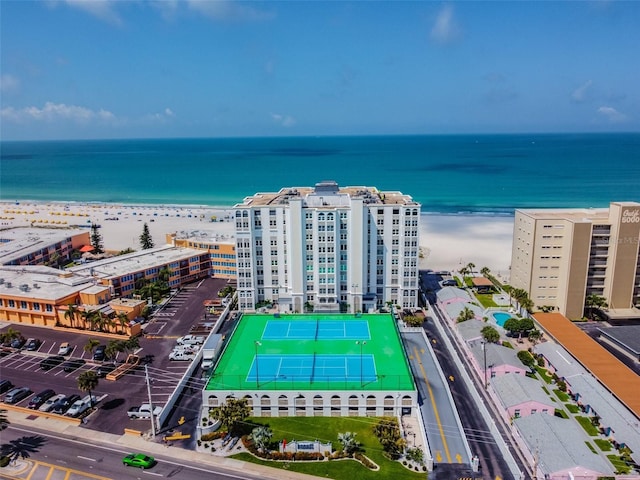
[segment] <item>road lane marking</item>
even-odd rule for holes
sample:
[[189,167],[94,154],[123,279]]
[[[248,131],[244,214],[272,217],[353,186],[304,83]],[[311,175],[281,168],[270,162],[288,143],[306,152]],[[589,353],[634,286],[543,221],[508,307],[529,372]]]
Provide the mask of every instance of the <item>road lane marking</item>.
[[98,461],[97,460],[92,458],[78,455],[77,458],[86,460],[94,462]]
[[[428,390],[436,420],[445,452],[447,463],[452,463],[451,457],[446,439],[441,422],[434,395],[429,382],[427,376],[426,372],[420,358],[418,358],[418,363],[422,372],[424,379],[426,385]],[[416,347],[414,347],[416,357],[418,357],[418,352]]]

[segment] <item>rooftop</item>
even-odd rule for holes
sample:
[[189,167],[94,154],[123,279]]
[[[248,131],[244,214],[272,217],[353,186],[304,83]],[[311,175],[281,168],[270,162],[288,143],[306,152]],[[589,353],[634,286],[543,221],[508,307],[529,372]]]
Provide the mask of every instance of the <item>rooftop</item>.
[[640,419],[640,398],[638,394],[640,390],[640,377],[564,316],[558,313],[539,313],[534,315],[535,321],[559,343],[565,347],[572,355]]
[[277,192],[269,192],[257,193],[244,199],[242,203],[235,206],[236,207],[288,205],[292,199],[301,199],[304,207],[348,207],[351,199],[362,199],[365,204],[382,205],[420,205],[409,196],[396,191],[379,191],[376,187],[356,186],[339,187],[337,183],[330,181],[323,181],[312,187],[293,187],[283,188]]
[[[516,211],[526,215],[535,219],[552,219],[565,220],[575,222],[593,222],[597,221],[606,223],[610,217],[610,209],[606,208],[564,208],[560,209],[517,209]],[[612,204],[619,205],[625,207],[631,207],[635,206],[640,207],[640,203],[634,202],[612,202]]]
[[87,233],[87,229],[67,228],[45,228],[17,227],[0,231],[0,264],[8,264],[36,251],[63,241],[74,236]]
[[0,295],[8,297],[21,297],[32,300],[35,298],[54,301],[76,293],[94,285],[92,278],[83,275],[67,273],[50,267],[40,266],[1,266],[0,271]]
[[203,252],[195,249],[167,246],[150,249],[100,260],[69,268],[68,270],[75,273],[105,278],[118,277],[127,274],[136,272],[161,265],[179,261],[195,256],[201,256]]
[[508,408],[532,401],[538,402],[549,406],[552,412],[555,408],[552,401],[547,394],[545,394],[539,381],[522,375],[501,375],[491,379],[492,384],[504,406]]

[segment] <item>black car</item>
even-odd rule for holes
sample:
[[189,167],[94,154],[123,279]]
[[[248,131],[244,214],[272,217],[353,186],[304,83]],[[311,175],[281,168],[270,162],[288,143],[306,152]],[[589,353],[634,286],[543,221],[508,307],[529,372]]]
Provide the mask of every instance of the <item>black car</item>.
[[46,358],[40,362],[40,368],[45,371],[47,371],[59,365],[63,362],[65,361],[65,357],[61,356],[51,356]]
[[98,377],[102,378],[106,377],[106,375],[114,370],[117,366],[112,363],[108,363],[110,364],[104,364],[98,367],[96,373]]
[[11,381],[7,380],[1,380],[0,383],[0,393],[4,393],[12,389],[14,386]]
[[66,397],[63,399],[55,403],[51,410],[52,413],[60,414],[64,414],[76,401],[81,399],[80,395],[75,394]]
[[71,372],[77,369],[86,363],[86,361],[82,359],[77,358],[68,360],[62,364],[62,367],[65,372]]
[[93,356],[93,360],[98,361],[104,361],[106,357],[106,346],[104,345],[99,345],[94,352]]
[[40,346],[42,342],[39,339],[31,338],[26,342],[25,349],[28,351],[36,351]]
[[50,398],[55,395],[55,391],[51,389],[47,389],[32,397],[28,405],[28,408],[33,409],[38,409],[44,402]]

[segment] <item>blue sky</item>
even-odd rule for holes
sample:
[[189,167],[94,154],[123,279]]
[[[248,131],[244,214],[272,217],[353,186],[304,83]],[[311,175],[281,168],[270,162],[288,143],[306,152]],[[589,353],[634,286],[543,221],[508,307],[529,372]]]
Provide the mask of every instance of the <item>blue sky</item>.
[[640,131],[640,1],[514,2],[368,2],[280,2],[104,0],[0,1],[1,136],[3,140],[171,137],[216,137],[313,135]]

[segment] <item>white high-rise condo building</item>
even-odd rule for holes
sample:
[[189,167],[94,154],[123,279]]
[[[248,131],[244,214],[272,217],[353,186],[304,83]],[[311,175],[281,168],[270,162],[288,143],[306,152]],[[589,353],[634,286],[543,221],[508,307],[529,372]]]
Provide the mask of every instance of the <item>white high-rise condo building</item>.
[[239,308],[248,312],[265,303],[276,303],[281,311],[365,312],[396,304],[406,308],[416,307],[418,299],[418,275],[420,204],[399,192],[382,192],[373,187],[340,187],[335,181],[323,181],[312,187],[284,188],[274,193],[257,193],[234,206]]
[[515,214],[511,274],[511,287],[525,289],[537,309],[546,306],[553,307],[570,319],[583,318],[586,299],[590,294],[605,298],[609,308],[609,314],[625,318],[639,317],[640,295],[640,202],[611,202],[609,209],[552,209],[516,210]]

